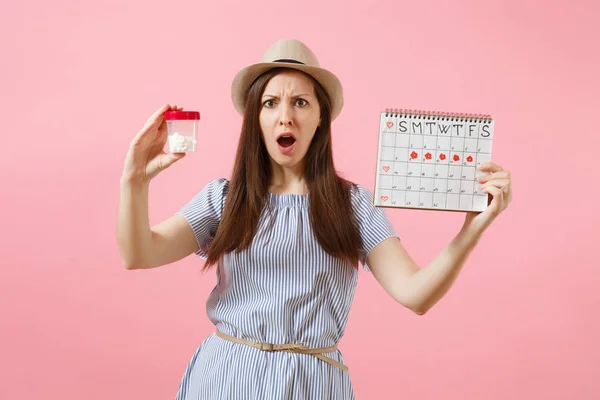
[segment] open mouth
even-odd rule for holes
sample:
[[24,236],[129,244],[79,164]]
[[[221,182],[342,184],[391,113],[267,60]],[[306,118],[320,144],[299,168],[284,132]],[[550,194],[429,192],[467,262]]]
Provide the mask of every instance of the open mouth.
[[283,135],[277,139],[278,144],[282,147],[284,148],[288,148],[292,146],[295,142],[296,140],[294,137],[286,135]]

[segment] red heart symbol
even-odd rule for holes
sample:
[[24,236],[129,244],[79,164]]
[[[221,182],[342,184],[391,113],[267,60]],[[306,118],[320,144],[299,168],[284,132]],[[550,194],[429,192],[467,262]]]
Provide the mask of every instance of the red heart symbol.
[[384,166],[383,169],[385,172],[388,172],[390,168],[389,166]]
[[384,202],[388,200],[388,196],[381,196],[381,198]]
[[388,121],[387,123],[387,127],[390,128],[393,126],[393,122],[392,121]]

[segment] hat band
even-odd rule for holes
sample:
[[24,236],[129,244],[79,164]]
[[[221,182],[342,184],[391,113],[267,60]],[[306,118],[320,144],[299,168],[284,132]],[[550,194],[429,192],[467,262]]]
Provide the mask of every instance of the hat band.
[[290,59],[279,59],[277,60],[272,61],[274,62],[278,62],[293,63],[305,65],[305,63],[296,60]]

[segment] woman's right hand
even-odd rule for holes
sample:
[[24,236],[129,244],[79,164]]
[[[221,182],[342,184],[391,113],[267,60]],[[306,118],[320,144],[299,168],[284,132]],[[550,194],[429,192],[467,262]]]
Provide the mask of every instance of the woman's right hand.
[[163,170],[167,168],[176,161],[184,157],[186,153],[166,153],[164,150],[168,137],[166,122],[164,119],[164,112],[171,110],[181,111],[182,107],[166,104],[155,112],[146,122],[142,128],[132,140],[126,157],[122,179],[131,183],[147,183],[156,176]]

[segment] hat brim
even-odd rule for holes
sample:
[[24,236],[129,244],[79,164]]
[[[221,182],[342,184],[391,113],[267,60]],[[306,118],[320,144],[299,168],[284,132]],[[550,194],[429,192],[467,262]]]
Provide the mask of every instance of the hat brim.
[[325,69],[301,64],[281,62],[263,62],[250,65],[244,68],[237,73],[232,83],[231,90],[232,101],[236,110],[243,115],[245,108],[246,95],[250,87],[257,77],[263,73],[271,69],[281,67],[289,68],[301,71],[310,75],[319,82],[326,92],[331,102],[331,120],[333,121],[340,113],[343,107],[343,89],[340,81],[335,74]]

